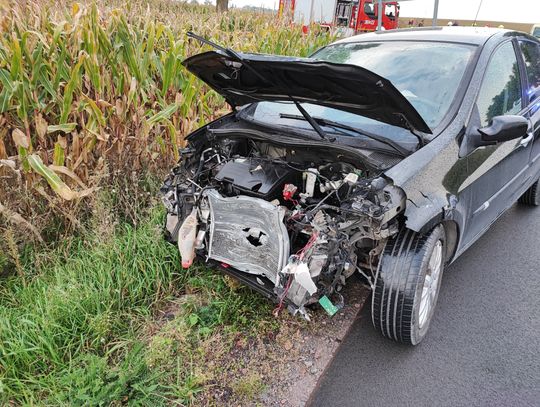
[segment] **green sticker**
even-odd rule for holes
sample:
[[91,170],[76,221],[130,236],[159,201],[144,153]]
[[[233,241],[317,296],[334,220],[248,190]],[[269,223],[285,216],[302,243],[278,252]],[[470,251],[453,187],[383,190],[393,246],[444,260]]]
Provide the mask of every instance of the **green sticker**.
[[319,303],[328,314],[328,315],[333,316],[337,313],[339,309],[331,302],[329,298],[325,295],[319,299]]

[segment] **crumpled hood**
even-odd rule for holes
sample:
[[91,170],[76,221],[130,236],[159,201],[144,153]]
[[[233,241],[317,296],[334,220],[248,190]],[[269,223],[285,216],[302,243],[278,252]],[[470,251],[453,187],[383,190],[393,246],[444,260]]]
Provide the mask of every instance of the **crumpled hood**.
[[267,55],[238,53],[239,58],[220,51],[210,51],[190,57],[183,62],[185,67],[223,96],[231,106],[236,107],[259,101],[291,101],[306,102],[346,111],[392,125],[431,134],[430,128],[412,105],[393,85],[390,81],[370,71],[355,65],[338,64],[314,59]]

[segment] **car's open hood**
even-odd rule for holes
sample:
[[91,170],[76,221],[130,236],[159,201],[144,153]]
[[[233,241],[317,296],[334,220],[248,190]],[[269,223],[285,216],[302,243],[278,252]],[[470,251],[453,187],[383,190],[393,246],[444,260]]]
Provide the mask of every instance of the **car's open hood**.
[[411,104],[393,85],[390,81],[370,71],[358,66],[332,63],[313,59],[253,54],[238,54],[239,59],[219,51],[212,51],[192,56],[184,61],[185,67],[223,96],[232,107],[240,106],[258,101],[282,101],[293,100],[321,105],[346,111],[397,126],[431,134],[430,128]]

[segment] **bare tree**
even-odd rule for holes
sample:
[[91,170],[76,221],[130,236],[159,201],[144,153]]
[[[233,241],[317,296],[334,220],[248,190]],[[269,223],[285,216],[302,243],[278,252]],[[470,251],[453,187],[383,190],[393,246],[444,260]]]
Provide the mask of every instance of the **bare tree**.
[[219,13],[228,11],[228,0],[217,0],[216,4],[217,12]]

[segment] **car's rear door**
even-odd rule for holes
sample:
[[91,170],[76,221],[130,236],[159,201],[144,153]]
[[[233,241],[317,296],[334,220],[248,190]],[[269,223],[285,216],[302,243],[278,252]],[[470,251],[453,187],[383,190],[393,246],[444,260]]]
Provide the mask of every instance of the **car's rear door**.
[[[522,138],[476,149],[467,156],[468,176],[465,195],[469,201],[466,226],[464,232],[464,244],[467,245],[473,241],[491,225],[503,211],[507,209],[519,196],[519,192],[527,181],[532,140],[525,133]],[[494,51],[488,64],[477,100],[472,126],[483,127],[488,126],[492,118],[503,115],[526,115],[525,109],[522,70],[517,55],[517,43],[509,40],[501,45]]]
[[525,68],[527,83],[526,82],[527,108],[527,112],[531,121],[532,131],[534,138],[532,142],[531,161],[531,171],[533,178],[537,179],[540,174],[540,42],[525,38],[519,41],[521,50],[525,64]]

